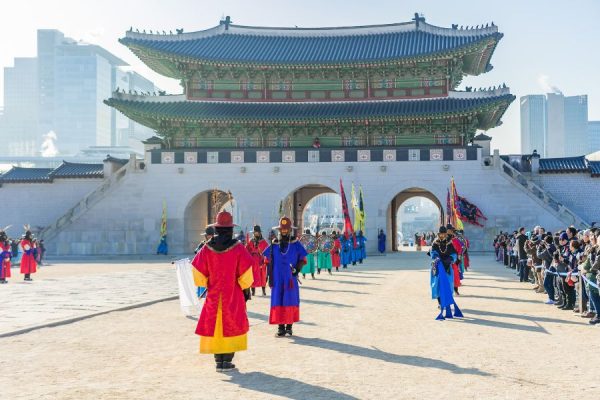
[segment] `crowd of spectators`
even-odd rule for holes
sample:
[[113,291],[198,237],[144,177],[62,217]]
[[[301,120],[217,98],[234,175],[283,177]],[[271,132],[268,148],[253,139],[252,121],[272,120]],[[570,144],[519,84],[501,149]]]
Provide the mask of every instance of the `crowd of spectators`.
[[519,277],[520,282],[530,282],[536,292],[547,296],[545,304],[557,306],[560,310],[571,310],[585,318],[590,318],[589,323],[593,325],[600,323],[600,294],[598,288],[600,284],[600,228],[578,230],[572,226],[562,231],[548,233],[543,227],[537,226],[529,232],[524,226],[511,233],[501,231],[494,240],[495,257],[497,261],[514,270]]

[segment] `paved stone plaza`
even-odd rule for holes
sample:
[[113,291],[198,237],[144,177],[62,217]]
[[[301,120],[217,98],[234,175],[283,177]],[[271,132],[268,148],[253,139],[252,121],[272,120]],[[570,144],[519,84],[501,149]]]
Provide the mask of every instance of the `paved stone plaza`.
[[[269,299],[258,295],[248,304],[251,327],[248,351],[235,356],[240,371],[228,374],[215,373],[212,356],[197,354],[198,338],[193,332],[197,321],[183,317],[177,300],[162,301],[148,306],[113,312],[63,325],[0,338],[0,389],[0,399],[260,399],[283,398],[301,399],[450,398],[549,398],[560,391],[570,398],[591,396],[598,391],[598,382],[582,386],[576,381],[597,371],[600,348],[597,329],[572,313],[544,305],[542,296],[532,292],[529,285],[516,282],[512,273],[486,256],[473,256],[474,272],[468,273],[458,302],[467,318],[461,320],[435,321],[436,303],[429,298],[427,260],[423,252],[371,257],[366,264],[349,271],[302,282],[302,322],[295,327],[295,338],[275,339],[273,327],[267,324]],[[21,284],[17,276],[0,288],[1,315],[0,332],[5,333],[19,329],[172,297],[176,290],[175,269],[167,262],[72,263],[43,267],[32,284]],[[554,367],[571,374],[553,376]]]

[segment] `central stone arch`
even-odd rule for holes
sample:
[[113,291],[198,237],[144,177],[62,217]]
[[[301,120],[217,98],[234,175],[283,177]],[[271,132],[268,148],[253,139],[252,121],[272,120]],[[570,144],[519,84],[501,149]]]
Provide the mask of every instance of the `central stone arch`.
[[400,206],[409,199],[416,197],[422,197],[430,200],[438,207],[440,218],[439,223],[443,224],[445,219],[443,206],[437,196],[427,189],[416,187],[412,187],[403,190],[395,195],[389,204],[387,211],[387,245],[394,251],[398,250],[397,234],[398,228],[397,213]]
[[284,208],[283,210],[286,215],[290,215],[296,225],[299,229],[299,232],[303,232],[304,226],[303,228],[304,212],[307,204],[314,198],[322,194],[329,193],[333,193],[338,194],[335,190],[328,186],[321,184],[305,184],[305,185],[298,187],[286,196],[282,204]]
[[231,198],[229,194],[221,190],[217,190],[213,189],[200,192],[191,199],[185,209],[184,214],[184,250],[187,252],[192,252],[203,238],[206,226],[214,221],[217,213],[225,208],[230,212],[235,211],[235,200]]

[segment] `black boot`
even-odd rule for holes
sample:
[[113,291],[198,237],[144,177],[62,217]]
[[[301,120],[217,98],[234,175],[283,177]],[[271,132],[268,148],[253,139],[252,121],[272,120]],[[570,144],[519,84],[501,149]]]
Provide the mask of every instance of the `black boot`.
[[312,272],[311,275],[312,279],[316,279],[315,276],[314,272],[313,274]]
[[267,295],[266,291],[266,287],[262,287],[262,292],[263,296],[266,296]]
[[329,275],[332,275],[332,271],[333,270],[329,269],[328,270]]
[[456,295],[460,295],[459,290],[458,292],[458,287],[454,287],[454,292]]
[[317,274],[320,274],[321,273],[321,269],[319,267],[317,270]]
[[234,370],[237,367],[232,362],[235,353],[229,353],[221,355],[223,356],[222,372],[226,372]]
[[277,334],[276,332],[276,337],[284,337],[286,333],[285,326],[284,324],[279,324],[278,327]]
[[252,287],[251,290],[252,296],[254,296],[256,291],[255,287]]
[[292,324],[287,324],[289,325],[286,325],[285,329],[285,333],[290,336],[292,336],[293,335]]
[[302,274],[304,279],[306,279],[306,274],[304,273]]
[[214,354],[214,356],[216,364],[216,370],[217,372],[221,372],[223,368],[223,354]]

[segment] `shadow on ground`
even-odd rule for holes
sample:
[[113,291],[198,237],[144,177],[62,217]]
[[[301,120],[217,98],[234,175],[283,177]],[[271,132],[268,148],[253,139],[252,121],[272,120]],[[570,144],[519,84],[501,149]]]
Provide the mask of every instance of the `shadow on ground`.
[[252,390],[261,393],[279,396],[289,399],[298,400],[317,399],[340,400],[355,400],[358,398],[334,390],[306,383],[295,379],[278,377],[261,372],[250,372],[246,373],[232,372],[227,374],[231,378],[228,382],[236,384],[245,389]]
[[329,350],[356,356],[364,357],[387,362],[423,368],[434,368],[448,371],[455,374],[465,374],[481,376],[492,376],[492,374],[480,370],[476,368],[463,368],[451,363],[440,360],[418,356],[404,355],[399,355],[387,352],[374,348],[370,348],[326,340],[318,338],[306,338],[294,336],[291,341],[295,344]]

